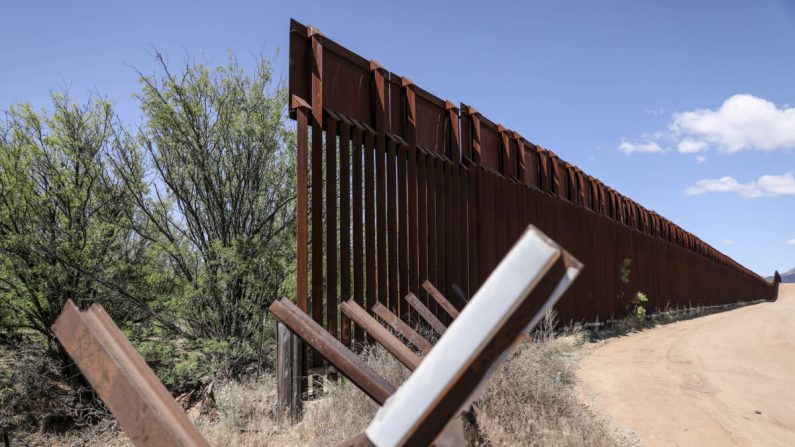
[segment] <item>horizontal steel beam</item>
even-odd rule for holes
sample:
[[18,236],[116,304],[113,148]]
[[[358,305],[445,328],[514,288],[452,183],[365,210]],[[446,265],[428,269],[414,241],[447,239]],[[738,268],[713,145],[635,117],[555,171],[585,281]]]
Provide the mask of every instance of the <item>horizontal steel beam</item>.
[[399,361],[411,371],[415,370],[420,363],[420,358],[369,314],[351,299],[342,303],[341,308],[342,312],[369,334]]
[[366,394],[379,404],[382,405],[390,395],[394,393],[395,387],[366,364],[357,356],[324,329],[299,308],[287,299],[284,298],[271,304],[270,309],[272,314],[305,342],[319,353]]
[[446,327],[411,291],[405,298],[411,308],[415,310],[420,316],[437,334],[442,335],[446,332]]
[[426,354],[433,348],[432,344],[426,339],[384,306],[379,303],[375,303],[371,310],[387,325],[392,328],[397,332],[409,343],[416,347],[417,349]]
[[428,293],[444,310],[448,315],[454,319],[458,317],[459,312],[446,298],[430,281],[426,280],[422,285],[422,286]]

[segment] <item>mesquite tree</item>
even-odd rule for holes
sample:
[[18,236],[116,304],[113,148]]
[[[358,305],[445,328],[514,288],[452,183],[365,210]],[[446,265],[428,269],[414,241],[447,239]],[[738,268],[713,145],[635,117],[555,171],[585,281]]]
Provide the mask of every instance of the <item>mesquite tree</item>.
[[188,286],[179,304],[186,330],[193,338],[211,341],[209,350],[217,354],[223,372],[236,374],[252,359],[253,349],[262,329],[262,318],[268,305],[278,297],[293,258],[294,182],[292,159],[294,151],[293,133],[286,124],[286,90],[273,84],[271,67],[266,59],[261,59],[253,76],[248,76],[232,56],[226,66],[208,67],[202,63],[189,62],[175,74],[158,53],[159,75],[141,75],[142,92],[137,96],[146,120],[140,131],[141,149],[126,145],[113,161],[146,218],[146,226],[135,226],[141,235],[167,254],[171,268]]
[[95,302],[101,303],[120,324],[152,318],[160,321],[163,326],[178,330],[169,317],[150,308],[152,286],[157,280],[149,275],[157,257],[150,251],[151,245],[130,228],[129,219],[140,220],[121,180],[108,169],[108,154],[136,144],[121,132],[111,104],[102,98],[95,97],[83,105],[78,105],[66,95],[54,94],[52,98],[53,111],[36,113],[28,104],[11,107],[0,122],[0,332],[7,341],[10,337],[39,333],[65,364],[70,364],[68,358],[55,342],[50,327],[69,298],[82,307]]

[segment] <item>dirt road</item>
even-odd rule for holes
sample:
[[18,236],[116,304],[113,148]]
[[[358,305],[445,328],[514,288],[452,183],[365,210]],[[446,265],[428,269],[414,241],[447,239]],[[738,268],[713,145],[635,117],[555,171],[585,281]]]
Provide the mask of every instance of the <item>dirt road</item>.
[[596,346],[582,363],[579,373],[587,400],[612,418],[616,425],[634,430],[644,446],[795,446],[795,284],[782,284],[778,300],[671,324],[623,337],[611,339]]

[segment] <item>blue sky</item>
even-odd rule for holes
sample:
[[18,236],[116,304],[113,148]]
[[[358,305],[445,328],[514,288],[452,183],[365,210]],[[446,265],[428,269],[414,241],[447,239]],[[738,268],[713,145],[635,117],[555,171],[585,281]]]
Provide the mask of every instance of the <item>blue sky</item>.
[[140,123],[140,112],[132,95],[140,89],[132,66],[150,74],[154,69],[153,46],[177,65],[189,54],[203,54],[210,63],[225,63],[227,49],[235,52],[243,65],[252,66],[257,54],[273,55],[281,47],[275,62],[277,75],[286,80],[288,24],[291,17],[313,26],[359,54],[374,59],[440,97],[473,105],[483,114],[559,154],[650,209],[657,211],[752,269],[764,275],[795,266],[795,110],[795,2],[776,0],[747,2],[715,1],[447,2],[362,2],[334,1],[228,2],[176,1],[160,2],[5,1],[0,19],[0,109],[27,100],[38,108],[47,107],[49,91],[66,87],[81,101],[93,90],[114,99],[125,122]]

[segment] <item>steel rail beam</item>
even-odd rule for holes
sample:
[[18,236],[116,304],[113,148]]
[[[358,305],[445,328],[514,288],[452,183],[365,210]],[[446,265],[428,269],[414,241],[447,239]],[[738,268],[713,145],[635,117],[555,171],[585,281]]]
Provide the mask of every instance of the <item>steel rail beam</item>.
[[210,446],[207,441],[191,422],[182,409],[136,351],[100,305],[95,304],[82,313],[72,301],[68,300],[52,328],[56,337],[136,446],[162,447],[171,446],[193,447]]

